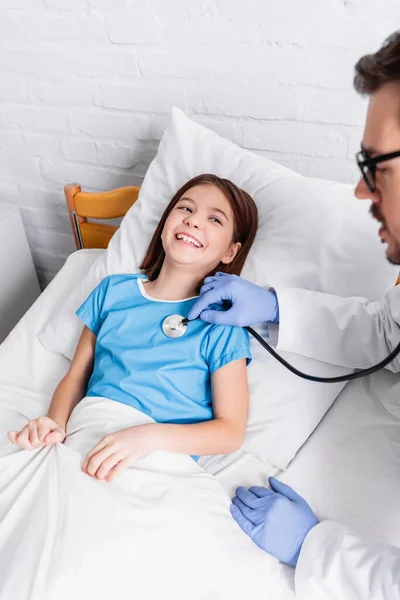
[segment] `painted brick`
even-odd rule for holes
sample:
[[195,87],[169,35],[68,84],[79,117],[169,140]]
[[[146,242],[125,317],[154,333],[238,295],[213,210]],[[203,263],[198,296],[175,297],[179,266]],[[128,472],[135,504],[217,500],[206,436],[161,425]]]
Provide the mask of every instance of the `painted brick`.
[[104,8],[109,9],[113,11],[119,8],[130,8],[132,4],[140,6],[146,3],[146,0],[85,0],[83,3],[83,0],[46,0],[47,5],[52,8],[69,10],[70,11],[75,11],[82,8],[83,5],[95,8],[93,9]]
[[2,77],[0,83],[0,102],[10,102],[25,103],[28,98],[25,82],[18,78],[10,78]]
[[38,250],[47,250],[50,248],[57,248],[58,253],[66,256],[76,250],[72,229],[70,234],[37,227],[33,228],[25,226],[30,245],[33,251]]
[[84,187],[99,190],[104,190],[131,185],[137,185],[141,182],[133,172],[124,172],[113,170],[108,167],[101,168],[85,164],[75,163],[64,161],[47,161],[43,159],[41,162],[41,171],[43,179],[48,182],[57,184],[61,186],[71,182],[78,182]]
[[[44,80],[57,81],[68,79],[82,78],[89,82],[99,78],[109,77],[113,78],[118,77],[128,78],[140,76],[135,54],[128,50],[120,51],[112,47],[99,50],[95,45],[90,52],[79,50],[73,45],[65,44],[63,52],[57,44],[51,52],[47,51],[41,46],[35,47],[31,50],[15,47],[11,49],[6,49],[1,52],[1,65],[5,75],[12,76],[19,74],[33,76]],[[85,60],[81,59],[85,54]]]
[[2,43],[11,41],[15,39],[22,38],[24,34],[24,29],[22,19],[15,17],[9,17],[3,15],[0,20],[0,39]]
[[79,139],[72,137],[62,138],[60,144],[63,157],[68,160],[92,163],[97,163],[97,156],[96,145],[94,141],[83,139]]
[[65,196],[62,190],[62,186],[55,187],[54,184],[48,183],[46,188],[46,182],[42,180],[41,187],[34,185],[20,184],[18,187],[18,191],[20,199],[20,204],[27,207],[36,207],[46,209],[46,210],[56,208],[59,210],[65,210],[66,203]]
[[60,142],[57,134],[52,134],[44,135],[28,132],[25,136],[27,149],[31,156],[35,156],[39,157],[46,156],[51,156],[52,158],[61,157]]
[[49,131],[68,132],[68,126],[67,117],[65,111],[57,109],[39,108],[21,105],[19,106],[9,106],[1,108],[0,111],[3,123],[6,123],[8,127],[21,128],[25,130],[36,130]]
[[47,209],[21,206],[21,212],[24,223],[27,227],[34,228],[52,229],[57,231],[61,231],[69,235],[71,231],[71,225],[66,205],[62,211],[55,205],[51,210]]
[[145,135],[145,128],[147,124],[147,119],[141,116],[128,114],[114,113],[101,110],[90,110],[86,111],[77,109],[70,112],[70,121],[73,133],[84,134],[91,136],[95,139],[99,137],[122,138],[137,138],[142,139]]
[[45,7],[43,0],[1,0],[1,10],[10,9],[18,10],[25,9],[29,9],[34,12],[39,9],[44,9]]
[[187,16],[167,20],[164,26],[164,31],[163,36],[169,45],[174,46],[180,46],[185,48],[189,45],[197,46],[218,47],[223,47],[229,44],[235,44],[237,46],[243,43],[253,44],[258,42],[260,38],[260,28],[258,22],[253,19],[250,20],[242,17],[240,27],[237,27],[237,23],[218,17],[214,17],[210,15],[200,16],[195,16],[187,15]]
[[97,147],[99,163],[106,166],[112,166],[126,169],[130,169],[139,165],[144,165],[148,166],[156,154],[157,150],[157,142],[134,142],[128,146],[125,141],[116,143],[111,142],[98,143]]
[[99,104],[101,97],[101,92],[100,84],[78,80],[70,82],[54,82],[30,81],[28,84],[28,93],[30,102],[34,104],[40,104],[58,107],[90,107],[94,104]]
[[268,149],[272,151],[286,152],[292,154],[299,154],[338,157],[342,156],[347,151],[347,141],[346,137],[337,132],[332,128],[327,126],[296,122],[291,123],[272,121],[270,122],[247,123],[243,130],[243,144],[246,148],[263,149]]
[[244,16],[254,16],[257,21],[262,22],[274,20],[284,22],[291,18],[301,25],[308,19],[315,23],[319,20],[325,20],[329,22],[332,17],[339,17],[346,14],[345,4],[343,1],[309,0],[305,2],[297,2],[294,0],[281,0],[273,4],[273,9],[271,9],[271,5],[263,0],[246,0],[245,4],[238,2],[229,2],[225,0],[213,0],[212,4],[214,5],[218,14],[228,19],[235,20],[238,24]]
[[108,31],[108,35],[111,42],[115,44],[155,44],[163,42],[159,31],[160,25],[156,15],[142,15],[139,20],[134,13],[126,15],[124,18],[111,18],[107,20]]
[[19,157],[23,156],[26,157],[27,153],[27,147],[24,134],[21,132],[12,132],[5,130],[0,131],[0,155],[11,157]]
[[58,45],[64,43],[69,43],[73,44],[77,43],[99,42],[97,43],[105,42],[107,36],[105,23],[91,16],[86,15],[82,18],[70,18],[64,15],[58,15],[54,17],[38,18],[25,18],[24,23],[26,32],[26,36],[29,41],[37,42],[42,44],[45,42],[56,42]]
[[210,76],[211,70],[210,65],[211,57],[210,50],[206,48],[199,49],[195,48],[175,49],[168,48],[156,49],[152,47],[146,48],[144,47],[137,50],[138,63],[141,74],[145,78],[160,78],[185,80],[196,78],[206,78]]
[[157,15],[162,18],[169,19],[179,17],[191,16],[192,17],[208,15],[215,13],[214,5],[216,1],[209,2],[209,0],[168,0],[168,2],[157,2]]
[[0,181],[0,201],[4,202],[13,203],[18,205],[20,201],[21,197],[21,193],[17,184],[10,183],[3,178]]
[[0,162],[0,177],[7,178],[12,178],[18,180],[31,179],[36,180],[39,176],[39,171],[38,166],[34,160],[15,158],[9,158],[1,157]]
[[369,15],[357,18],[351,18],[347,15],[330,19],[330,27],[315,27],[316,19],[304,19],[300,28],[298,20],[293,14],[288,14],[286,19],[282,20],[274,19],[264,19],[261,23],[261,41],[269,43],[292,44],[306,48],[338,48],[350,50],[356,50],[361,53],[370,51],[375,46],[379,46],[383,40],[393,29],[393,24],[390,19],[384,16],[378,21]]
[[133,86],[104,86],[102,93],[103,100],[102,101],[103,106],[107,108],[145,112],[164,112],[174,106],[185,107],[185,94],[183,89],[177,86],[173,88],[163,86],[153,83],[140,84]]

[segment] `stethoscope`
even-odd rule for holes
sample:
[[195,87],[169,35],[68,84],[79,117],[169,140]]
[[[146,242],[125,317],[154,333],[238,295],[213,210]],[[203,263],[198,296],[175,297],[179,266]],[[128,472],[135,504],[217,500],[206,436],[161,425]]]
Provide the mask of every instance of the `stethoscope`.
[[[250,327],[244,327],[248,332],[279,362],[290,371],[299,377],[307,380],[324,383],[337,383],[351,380],[367,376],[378,371],[383,368],[393,360],[400,352],[400,342],[395,348],[386,358],[374,366],[345,375],[334,377],[318,377],[307,374],[300,371],[281,357],[255,330]],[[184,335],[188,328],[189,320],[178,314],[174,314],[167,317],[162,324],[162,331],[167,337],[174,338],[178,338]]]

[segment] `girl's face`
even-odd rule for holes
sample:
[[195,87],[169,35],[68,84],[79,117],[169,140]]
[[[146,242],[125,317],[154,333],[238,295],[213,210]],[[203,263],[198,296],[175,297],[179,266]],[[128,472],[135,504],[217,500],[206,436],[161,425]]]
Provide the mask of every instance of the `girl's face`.
[[179,265],[192,267],[199,276],[206,275],[218,266],[221,262],[225,264],[232,262],[240,248],[241,243],[232,241],[234,226],[233,215],[230,205],[223,192],[217,187],[211,184],[196,185],[185,192],[172,210],[166,221],[161,237],[167,260]]

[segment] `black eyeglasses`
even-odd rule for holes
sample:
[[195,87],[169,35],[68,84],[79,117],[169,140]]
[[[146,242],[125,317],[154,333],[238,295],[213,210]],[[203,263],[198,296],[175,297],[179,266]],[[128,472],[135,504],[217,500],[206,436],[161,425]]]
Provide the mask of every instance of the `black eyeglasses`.
[[368,153],[364,150],[360,150],[356,155],[356,161],[361,172],[363,178],[369,190],[373,193],[376,189],[376,165],[381,162],[387,161],[395,158],[400,157],[400,151],[390,153],[376,156],[372,158],[368,156]]

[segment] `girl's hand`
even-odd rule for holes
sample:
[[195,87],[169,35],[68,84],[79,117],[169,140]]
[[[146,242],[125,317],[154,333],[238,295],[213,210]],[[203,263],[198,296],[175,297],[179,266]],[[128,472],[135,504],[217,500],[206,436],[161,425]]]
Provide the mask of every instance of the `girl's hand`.
[[123,471],[136,462],[144,458],[156,449],[156,440],[154,434],[155,429],[153,424],[136,426],[121,430],[107,435],[98,442],[87,455],[82,466],[82,471],[100,480],[112,481]]
[[63,442],[66,436],[65,429],[58,423],[46,416],[44,416],[37,419],[30,420],[26,426],[20,431],[12,431],[8,432],[8,437],[11,443],[19,445],[26,450],[33,450],[43,446],[50,446],[54,444]]

